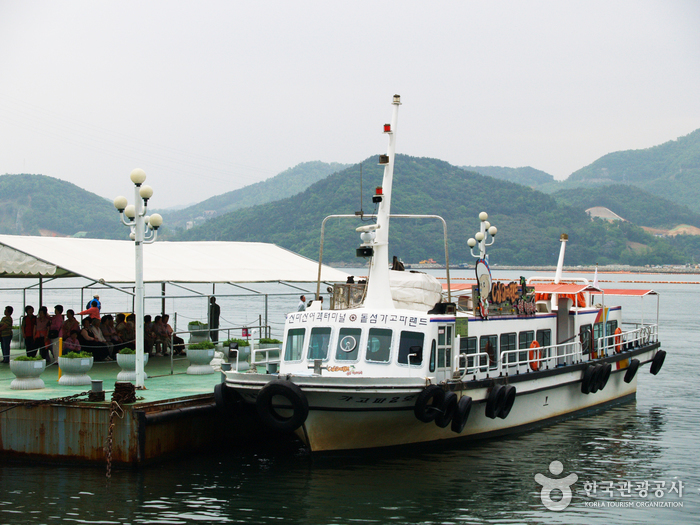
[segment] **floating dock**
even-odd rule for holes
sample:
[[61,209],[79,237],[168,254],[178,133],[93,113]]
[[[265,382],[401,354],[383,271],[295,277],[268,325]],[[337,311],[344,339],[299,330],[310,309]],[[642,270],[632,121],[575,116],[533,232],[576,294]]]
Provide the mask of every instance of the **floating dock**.
[[[58,384],[58,368],[56,364],[49,366],[40,376],[47,387],[37,390],[11,390],[10,385],[14,377],[8,364],[0,364],[0,456],[5,457],[63,462],[108,463],[117,466],[137,466],[209,447],[242,434],[244,424],[240,421],[233,430],[217,412],[213,394],[215,385],[221,381],[221,374],[189,375],[185,373],[189,363],[185,358],[176,358],[172,375],[170,357],[153,357],[145,367],[148,377],[145,390],[135,390],[136,402],[123,404],[115,410],[111,402],[112,393],[120,368],[116,362],[96,362],[88,374],[93,380],[102,380],[106,401],[89,402],[87,393],[92,386],[66,386]],[[24,351],[12,349],[12,357],[23,355]],[[244,432],[254,434],[254,429],[247,428]],[[110,438],[110,423],[113,427]]]

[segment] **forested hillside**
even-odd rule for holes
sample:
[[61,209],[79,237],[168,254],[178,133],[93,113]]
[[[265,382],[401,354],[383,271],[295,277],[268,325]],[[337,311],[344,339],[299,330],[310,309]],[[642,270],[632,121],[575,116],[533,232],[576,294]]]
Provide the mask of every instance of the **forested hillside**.
[[684,204],[696,212],[700,212],[700,128],[690,134],[651,148],[616,152],[605,155],[591,164],[575,172],[563,183],[563,187],[620,184],[634,185],[676,203]]
[[670,229],[680,224],[685,224],[700,227],[700,214],[692,212],[686,205],[681,205],[633,186],[619,184],[562,190],[552,193],[557,202],[584,210],[596,206],[602,206],[607,208],[629,221],[641,226]]
[[186,222],[193,221],[207,213],[215,216],[227,213],[237,209],[282,199],[298,193],[332,173],[345,169],[349,165],[337,163],[326,163],[318,161],[302,163],[290,168],[271,178],[248,186],[213,197],[192,206],[176,211],[160,211],[169,229],[185,227]]
[[[552,265],[557,261],[560,233],[568,233],[570,239],[567,249],[567,264],[603,264],[618,263],[639,265],[689,262],[694,255],[700,261],[700,246],[653,237],[634,224],[626,222],[609,223],[601,220],[592,221],[582,209],[558,204],[554,198],[521,185],[484,177],[438,160],[397,155],[392,206],[392,213],[440,214],[448,221],[451,263],[472,261],[465,241],[478,230],[478,212],[486,211],[499,230],[495,244],[490,250],[492,264]],[[179,237],[184,240],[223,240],[272,242],[312,258],[318,257],[321,222],[325,216],[333,214],[352,214],[359,209],[360,166],[356,165],[320,181],[299,194],[287,199],[239,211],[207,222],[206,226],[185,232]],[[429,257],[444,262],[441,225],[437,221],[396,219],[391,222],[391,253],[408,262],[416,262]],[[328,221],[325,234],[324,262],[354,262],[355,248],[361,243],[356,230],[359,220],[333,219]],[[374,156],[363,163],[364,212],[372,212],[371,196],[376,186],[381,184],[383,170]]]
[[538,187],[546,184],[555,182],[553,176],[543,171],[530,167],[511,168],[507,167],[489,166],[462,166],[463,169],[495,178],[533,187]]
[[0,233],[22,235],[39,235],[41,229],[64,235],[79,235],[94,238],[126,239],[129,232],[121,223],[118,214],[110,201],[86,191],[71,183],[43,175],[18,174],[20,175],[0,175]]

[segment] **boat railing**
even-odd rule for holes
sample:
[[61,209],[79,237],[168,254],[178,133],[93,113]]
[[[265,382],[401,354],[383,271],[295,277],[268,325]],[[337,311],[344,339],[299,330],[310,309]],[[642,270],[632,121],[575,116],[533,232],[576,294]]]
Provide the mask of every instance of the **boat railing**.
[[[251,355],[251,368],[255,369],[257,366],[264,366],[267,372],[272,373],[276,373],[279,367],[281,351],[281,347],[274,347],[272,348],[253,348]],[[259,353],[261,357],[258,356]]]
[[598,355],[598,357],[605,357],[648,344],[658,342],[658,325],[654,324],[648,325],[636,325],[636,328],[616,334],[605,336],[597,339],[596,349],[593,353]]

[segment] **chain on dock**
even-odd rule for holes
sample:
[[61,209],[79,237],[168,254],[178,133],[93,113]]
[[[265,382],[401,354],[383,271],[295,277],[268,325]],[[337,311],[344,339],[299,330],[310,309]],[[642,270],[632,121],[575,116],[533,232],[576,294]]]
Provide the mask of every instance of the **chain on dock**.
[[114,417],[115,415],[121,419],[125,416],[121,405],[125,403],[134,403],[136,400],[134,383],[126,382],[116,382],[112,396],[107,443],[105,449],[107,464],[106,477],[111,479],[111,470],[113,443],[114,426]]

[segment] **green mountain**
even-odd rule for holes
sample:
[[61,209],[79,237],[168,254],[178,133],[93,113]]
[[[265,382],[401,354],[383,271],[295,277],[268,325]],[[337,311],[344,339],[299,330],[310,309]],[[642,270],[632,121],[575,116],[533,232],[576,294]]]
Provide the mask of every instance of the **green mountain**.
[[71,183],[43,175],[22,174],[12,175],[0,175],[0,233],[22,235],[39,235],[41,230],[69,236],[75,235],[96,238],[121,239],[128,238],[128,229],[121,224],[118,214],[110,201],[86,191]]
[[530,167],[511,168],[507,167],[489,166],[462,166],[463,169],[491,177],[516,183],[537,188],[542,185],[555,182],[553,176],[543,171]]
[[[686,243],[654,237],[632,223],[591,220],[581,208],[558,204],[553,197],[515,183],[489,178],[451,165],[440,160],[397,155],[391,211],[396,214],[439,214],[447,221],[451,263],[472,261],[466,242],[479,228],[478,213],[488,211],[490,222],[499,229],[495,244],[490,250],[491,263],[498,264],[556,265],[560,233],[568,233],[567,264],[664,264],[688,262],[694,257],[700,260],[700,243]],[[206,225],[181,233],[181,240],[216,240],[272,242],[311,258],[318,258],[321,223],[326,216],[333,214],[354,214],[359,208],[360,165],[356,165],[317,182],[297,195],[261,206],[255,206],[208,221]],[[437,220],[397,219],[391,221],[392,254],[409,263],[429,258],[444,262],[442,226]],[[355,249],[361,242],[355,230],[359,220],[328,219],[325,231],[324,262],[355,262]],[[363,163],[364,213],[373,212],[371,197],[375,187],[381,184],[383,170],[374,157]]]
[[694,212],[700,212],[700,129],[687,135],[647,149],[622,151],[608,154],[570,175],[564,183],[564,187],[588,187],[596,185],[625,184],[637,186],[653,194],[667,199],[674,203],[687,205]]
[[695,213],[686,206],[676,204],[671,201],[634,186],[617,184],[609,185],[559,190],[551,195],[558,203],[584,210],[597,206],[606,207],[626,220],[641,226],[670,229],[680,224],[685,224],[700,227],[700,214]]
[[164,221],[169,229],[185,227],[187,222],[191,221],[196,224],[201,224],[206,218],[222,215],[238,209],[270,202],[291,196],[304,190],[312,184],[326,177],[330,174],[348,168],[347,164],[313,161],[302,163],[266,180],[210,198],[192,206],[177,210],[156,210],[164,217]]

